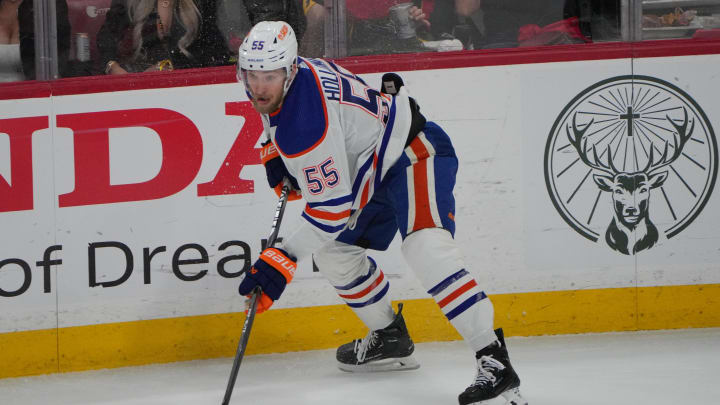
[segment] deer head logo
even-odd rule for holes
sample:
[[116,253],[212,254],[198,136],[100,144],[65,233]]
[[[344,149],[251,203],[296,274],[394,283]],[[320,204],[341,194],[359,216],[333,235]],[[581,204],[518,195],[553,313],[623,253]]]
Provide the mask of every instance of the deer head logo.
[[682,153],[684,146],[691,137],[695,126],[693,120],[688,130],[688,113],[684,108],[684,122],[679,126],[666,114],[666,120],[677,130],[673,135],[674,143],[671,148],[666,140],[662,155],[656,160],[654,144],[650,149],[647,165],[641,170],[633,172],[618,170],[612,159],[613,154],[609,144],[604,154],[608,163],[603,162],[594,144],[592,148],[592,159],[588,155],[588,143],[585,134],[593,124],[594,118],[582,129],[577,128],[576,113],[572,121],[572,135],[568,123],[566,130],[568,139],[577,151],[582,162],[599,173],[593,173],[593,180],[601,190],[612,194],[614,216],[605,233],[605,240],[611,248],[625,254],[636,253],[654,246],[659,237],[658,230],[649,217],[649,198],[651,190],[661,186],[669,176],[667,170],[661,170],[675,161]]
[[545,145],[544,164],[545,185],[552,204],[562,219],[576,232],[592,242],[600,242],[618,253],[633,255],[661,245],[660,241],[670,239],[688,227],[700,214],[712,195],[718,171],[717,141],[710,121],[704,111],[690,95],[676,85],[654,77],[639,75],[622,75],[597,82],[576,95],[563,109],[555,120]]

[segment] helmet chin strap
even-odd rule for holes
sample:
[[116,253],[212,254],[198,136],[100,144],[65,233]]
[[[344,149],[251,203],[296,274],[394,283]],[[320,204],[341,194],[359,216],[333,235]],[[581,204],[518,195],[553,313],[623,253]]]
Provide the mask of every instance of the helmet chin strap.
[[297,62],[290,67],[288,72],[283,91],[283,100],[286,95],[291,85],[294,80],[297,70]]

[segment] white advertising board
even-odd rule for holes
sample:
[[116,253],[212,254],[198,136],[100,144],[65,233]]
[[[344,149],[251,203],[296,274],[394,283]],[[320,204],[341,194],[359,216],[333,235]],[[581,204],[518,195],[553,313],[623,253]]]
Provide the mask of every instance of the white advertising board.
[[[718,240],[713,231],[720,223],[717,199],[711,192],[717,169],[717,148],[712,128],[719,128],[720,79],[711,67],[720,64],[720,55],[664,58],[662,62],[622,59],[402,72],[426,116],[440,124],[451,136],[461,162],[456,189],[457,239],[466,255],[467,265],[489,294],[515,292],[708,283],[720,283]],[[0,332],[241,311],[244,304],[237,294],[237,272],[254,261],[270,228],[276,198],[267,185],[257,152],[260,128],[238,83],[177,88],[76,95],[16,101],[0,101],[0,119],[46,116],[50,123],[32,135],[32,205],[0,211],[0,313]],[[306,263],[301,263],[299,274],[273,308],[290,308],[341,303],[332,288]],[[397,237],[388,252],[372,253],[391,280],[393,299],[428,297],[402,260]],[[2,199],[25,195],[9,161],[27,150],[15,144],[0,120],[0,176],[7,181]],[[302,203],[290,203],[281,229],[288,230],[298,223]],[[615,242],[624,235],[644,243],[605,243],[609,231]],[[380,74],[362,75],[371,84],[379,83]],[[646,168],[648,148],[655,148],[653,163]],[[684,139],[674,125],[688,124]],[[23,262],[33,278],[25,289],[26,273]],[[612,147],[613,163],[607,160],[607,146]],[[44,258],[51,246],[60,247]],[[580,140],[576,148],[569,139]]]

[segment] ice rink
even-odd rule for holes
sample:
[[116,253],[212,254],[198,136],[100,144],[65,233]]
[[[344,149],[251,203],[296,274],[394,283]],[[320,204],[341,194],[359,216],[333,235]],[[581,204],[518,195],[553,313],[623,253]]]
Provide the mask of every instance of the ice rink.
[[[704,329],[512,338],[507,340],[512,361],[522,380],[522,392],[531,405],[589,405],[646,404],[659,405],[720,404],[720,329]],[[284,405],[289,404],[360,404],[426,405],[457,404],[457,396],[475,377],[473,358],[463,342],[419,343],[415,352],[422,368],[412,371],[366,374],[341,373],[334,365],[334,350],[248,356],[243,361],[233,395],[232,404]],[[53,405],[68,404],[181,405],[220,404],[232,364],[232,358],[0,380],[0,405],[25,405],[36,404]],[[496,400],[491,404],[504,404],[503,400]]]

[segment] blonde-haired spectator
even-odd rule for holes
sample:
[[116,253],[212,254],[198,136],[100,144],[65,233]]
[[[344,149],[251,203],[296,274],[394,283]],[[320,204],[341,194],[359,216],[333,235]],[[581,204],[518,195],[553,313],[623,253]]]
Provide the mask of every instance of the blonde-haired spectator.
[[221,65],[229,63],[230,52],[216,24],[216,0],[113,0],[104,24],[97,36],[97,45],[105,74],[121,74],[131,72],[172,70],[178,68],[204,67]]

